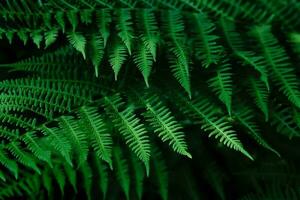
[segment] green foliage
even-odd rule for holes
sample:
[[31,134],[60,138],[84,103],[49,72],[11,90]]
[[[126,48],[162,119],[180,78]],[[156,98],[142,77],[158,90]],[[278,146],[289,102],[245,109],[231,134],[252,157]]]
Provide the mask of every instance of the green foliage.
[[56,199],[185,199],[299,199],[300,187],[298,171],[299,165],[297,151],[300,133],[299,46],[299,17],[300,5],[297,1],[265,0],[252,1],[240,0],[149,0],[98,0],[92,0],[7,1],[0,2],[0,44],[1,48],[0,67],[0,199]]

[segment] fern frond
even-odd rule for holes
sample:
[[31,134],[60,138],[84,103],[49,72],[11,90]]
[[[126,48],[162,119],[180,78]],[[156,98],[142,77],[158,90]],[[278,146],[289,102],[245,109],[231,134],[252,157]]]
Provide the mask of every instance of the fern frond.
[[103,38],[99,35],[93,34],[88,42],[87,46],[88,56],[91,60],[94,66],[96,78],[97,77],[99,76],[99,70],[100,64],[103,58],[104,54],[104,42]]
[[251,109],[244,105],[241,105],[236,113],[235,111],[234,114],[234,115],[241,125],[246,129],[247,129],[247,133],[259,144],[263,147],[271,151],[280,157],[280,154],[273,148],[267,143],[261,135],[261,131],[258,126],[255,122],[253,118],[254,114],[251,110]]
[[134,61],[138,67],[142,74],[147,87],[149,87],[149,77],[150,75],[153,62],[152,57],[146,46],[142,45],[138,46],[136,51],[133,56],[134,57]]
[[70,142],[70,144],[72,148],[72,150],[78,158],[78,166],[80,166],[85,162],[86,162],[88,154],[88,149],[87,138],[77,121],[72,117],[66,116],[61,116],[59,120],[59,125],[62,129],[61,133],[59,134],[63,134]]
[[131,12],[128,10],[121,9],[121,10],[116,11],[115,14],[117,18],[116,27],[118,34],[118,35],[122,41],[125,45],[128,51],[129,55],[131,55],[132,49],[132,41],[134,38],[133,32],[134,33],[132,26],[132,21]]
[[120,106],[122,105],[122,101],[119,95],[111,97],[104,96],[104,103],[105,109],[114,123],[114,125],[124,137],[127,144],[140,160],[145,164],[147,175],[149,174],[150,147],[150,143],[148,135],[146,130],[144,126],[136,116],[133,112],[133,108],[129,107],[122,111],[120,111]]
[[112,46],[110,49],[109,62],[113,69],[115,76],[115,80],[119,79],[118,78],[118,75],[122,66],[123,65],[125,61],[127,56],[126,47],[125,45],[118,40],[112,45]]
[[67,38],[71,45],[78,51],[82,54],[84,59],[86,59],[85,46],[86,48],[86,38],[81,33],[75,32],[70,32],[68,33],[67,34]]
[[80,118],[82,124],[81,126],[85,129],[89,136],[91,145],[93,148],[97,156],[102,159],[109,164],[110,168],[112,168],[112,146],[113,142],[110,134],[109,134],[107,129],[99,113],[98,113],[96,108],[92,107],[81,107],[79,110],[78,114]]
[[39,143],[38,138],[35,132],[30,132],[25,134],[23,135],[25,136],[21,137],[22,141],[26,144],[27,148],[28,149],[40,160],[47,162],[49,165],[50,166],[52,167],[51,156],[51,152],[43,147],[43,145]]
[[199,14],[194,14],[192,19],[191,26],[195,26],[195,29],[193,28],[195,40],[196,40],[195,47],[196,47],[195,51],[196,57],[200,59],[202,63],[202,66],[206,68],[210,66],[212,64],[216,64],[219,60],[222,52],[222,48],[218,43],[218,41],[217,41],[219,37],[213,34],[216,28],[215,24],[213,24],[211,20],[203,13],[197,13]]
[[156,61],[156,55],[158,43],[160,39],[158,33],[159,33],[157,21],[156,21],[154,12],[150,10],[144,9],[146,10],[139,11],[137,14],[137,25],[140,30],[139,29],[140,35],[140,37],[144,45],[151,54],[153,58],[154,61]]
[[263,26],[254,28],[254,33],[260,45],[262,51],[262,55],[264,56],[266,64],[269,68],[271,74],[271,78],[274,83],[279,89],[295,106],[300,107],[300,95],[299,88],[296,76],[293,69],[290,64],[289,59],[284,50],[278,43],[278,42],[274,36],[271,32],[270,26]]
[[161,138],[163,142],[169,142],[169,144],[173,149],[177,153],[187,156],[189,158],[193,158],[188,151],[188,148],[185,139],[185,135],[182,131],[182,127],[179,122],[177,122],[175,118],[168,108],[161,102],[157,96],[148,94],[149,95],[142,99],[143,102],[147,111],[143,114],[146,118],[146,119],[154,129],[154,132]]
[[265,120],[268,121],[269,117],[268,99],[269,93],[268,95],[268,91],[264,83],[259,80],[253,79],[255,78],[250,77],[249,80],[249,93],[255,101],[255,103],[259,109],[263,112],[265,116]]
[[56,128],[48,128],[47,126],[43,126],[42,125],[41,130],[46,137],[47,135],[47,140],[51,146],[53,146],[55,150],[57,150],[67,162],[69,165],[73,166],[71,159],[70,152],[71,154],[71,145],[69,141],[60,131],[60,129]]
[[208,82],[209,86],[212,90],[218,97],[226,106],[228,112],[231,117],[231,111],[232,91],[232,77],[231,66],[227,63],[222,63],[222,64],[219,69],[216,70],[216,76],[208,80]]
[[96,20],[98,28],[102,38],[103,38],[104,43],[104,47],[106,47],[107,42],[110,35],[110,30],[109,26],[112,21],[111,14],[109,10],[105,9],[102,9],[96,12]]
[[170,67],[174,77],[175,77],[180,84],[185,90],[188,94],[191,99],[192,94],[191,92],[190,73],[189,64],[189,60],[186,53],[186,49],[183,46],[183,45],[176,41],[174,41],[173,46],[170,47],[170,49],[172,56],[170,56],[169,61],[171,65]]
[[252,160],[253,160],[252,156],[245,150],[241,142],[238,138],[235,132],[230,124],[226,120],[225,116],[217,117],[215,109],[211,103],[205,98],[201,100],[198,98],[192,101],[187,100],[182,97],[179,98],[182,98],[182,103],[186,109],[182,111],[194,118],[200,119],[201,129],[209,133],[208,137],[214,136],[217,140],[219,137],[220,142],[224,144],[224,145],[237,151],[239,151]]
[[49,47],[52,44],[57,40],[58,34],[58,28],[53,27],[52,29],[46,32],[45,33],[44,38],[45,36],[45,48]]
[[38,173],[39,174],[41,174],[41,172],[37,165],[36,160],[32,157],[20,147],[20,143],[18,142],[11,142],[7,147],[8,151],[15,157],[17,161],[26,166],[32,169]]
[[13,174],[16,179],[18,178],[18,166],[15,160],[10,160],[12,159],[8,158],[7,154],[3,148],[2,147],[1,145],[0,152],[0,164],[6,168]]

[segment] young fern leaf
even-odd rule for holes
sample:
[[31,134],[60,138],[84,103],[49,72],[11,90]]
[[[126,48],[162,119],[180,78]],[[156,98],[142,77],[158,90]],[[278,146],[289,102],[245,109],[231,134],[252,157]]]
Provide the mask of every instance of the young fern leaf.
[[58,34],[58,28],[54,27],[52,29],[46,32],[45,33],[45,48],[47,48],[57,40]]
[[10,153],[15,157],[17,161],[26,166],[32,169],[38,173],[39,174],[41,174],[41,172],[38,167],[36,163],[36,159],[35,161],[33,157],[32,157],[20,147],[20,143],[18,142],[11,142],[7,148]]
[[134,57],[134,61],[138,67],[142,74],[147,87],[149,87],[149,77],[150,75],[153,62],[152,57],[150,53],[146,47],[147,46],[141,45],[139,45],[133,57]]
[[12,160],[8,158],[6,153],[1,146],[0,151],[0,164],[6,168],[14,175],[15,179],[19,178],[18,177],[18,166],[15,160]]
[[104,43],[103,38],[99,35],[93,34],[88,42],[87,48],[88,52],[88,58],[89,56],[94,66],[96,78],[97,77],[99,76],[99,70],[100,64],[103,58],[104,54]]
[[174,41],[173,45],[176,45],[171,47],[170,48],[171,53],[172,51],[173,56],[170,56],[169,61],[171,65],[170,67],[172,72],[174,76],[180,84],[185,90],[188,94],[191,99],[192,94],[191,91],[190,75],[189,62],[188,58],[186,54],[186,50],[183,46],[182,44],[178,43],[178,41]]
[[232,78],[231,67],[229,64],[225,63],[223,63],[220,68],[216,70],[216,76],[208,80],[209,87],[213,89],[212,90],[218,97],[226,106],[228,112],[231,117],[231,111],[232,91]]
[[191,154],[188,152],[188,148],[185,139],[185,135],[182,131],[182,126],[177,122],[175,118],[167,107],[160,101],[158,97],[153,95],[147,97],[142,99],[143,102],[147,111],[143,114],[152,127],[154,127],[154,132],[161,138],[163,142],[169,142],[169,144],[173,149],[177,153],[187,156],[188,158],[192,158]]
[[86,162],[88,154],[88,145],[86,135],[76,120],[72,117],[66,116],[62,116],[59,120],[59,125],[61,129],[62,127],[62,133],[67,137],[70,142],[72,149],[76,156],[78,156],[78,166],[80,166],[85,162]]
[[195,54],[196,52],[196,58],[199,58],[202,62],[202,66],[206,68],[210,66],[211,64],[215,64],[219,61],[222,51],[222,47],[217,43],[218,37],[219,36],[213,35],[213,33],[216,27],[215,26],[204,13],[196,13],[198,14],[193,14],[193,18],[191,26],[196,27],[192,29],[194,33],[194,35],[196,39],[195,43],[196,45]]
[[72,30],[74,33],[78,25],[78,20],[77,11],[70,11],[66,12],[66,14],[67,18],[71,24],[72,28]]
[[116,80],[118,79],[118,75],[122,66],[126,60],[127,54],[126,50],[126,46],[118,40],[112,45],[111,49],[110,47],[109,58],[109,62],[113,69],[115,77],[115,81]]
[[265,116],[265,120],[268,121],[269,117],[268,99],[269,93],[268,95],[268,90],[263,82],[252,77],[250,77],[249,80],[249,93],[255,101],[255,103],[259,109],[263,112]]
[[139,35],[144,45],[151,54],[153,58],[154,61],[156,61],[156,57],[157,47],[159,41],[158,30],[158,25],[153,11],[145,9],[146,10],[139,10],[137,14],[137,22],[136,22],[139,29],[140,35]]
[[205,98],[201,100],[198,98],[192,101],[190,101],[180,96],[181,100],[183,104],[186,109],[182,111],[196,119],[200,119],[201,129],[209,133],[208,137],[214,136],[217,140],[219,137],[220,142],[226,146],[242,153],[249,158],[253,160],[252,156],[245,150],[241,142],[238,138],[235,132],[230,124],[226,120],[226,116],[219,117],[214,113],[216,112],[214,106]]
[[82,54],[84,59],[86,59],[85,46],[86,48],[86,39],[81,33],[75,32],[70,32],[68,33],[67,34],[67,38],[71,45],[78,51]]
[[31,37],[35,45],[39,48],[40,48],[40,45],[43,39],[43,36],[40,30],[36,30],[30,33],[30,37]]
[[254,114],[251,109],[245,106],[246,105],[241,105],[234,111],[234,115],[238,121],[247,131],[247,132],[258,144],[274,153],[279,157],[280,157],[280,154],[267,143],[261,135],[260,133],[261,131],[258,126],[253,119],[255,115]]
[[277,40],[274,36],[271,31],[271,27],[266,25],[267,26],[261,26],[255,28],[253,33],[257,39],[261,48],[262,54],[265,59],[265,65],[269,66],[270,75],[271,73],[271,78],[274,83],[279,89],[290,101],[292,103],[300,109],[300,97],[299,86],[296,75],[289,61],[289,59],[284,49],[279,44]]
[[69,165],[73,166],[70,155],[71,149],[71,145],[68,139],[62,134],[61,135],[61,130],[57,128],[49,128],[45,126],[43,126],[42,125],[41,130],[46,137],[47,135],[47,141],[49,142],[50,146],[53,146],[55,150],[57,150],[67,162]]
[[115,12],[115,14],[117,18],[116,27],[118,34],[118,35],[122,41],[125,45],[129,53],[129,55],[131,55],[132,45],[132,41],[134,37],[134,33],[132,25],[132,19],[130,10],[124,9],[120,9]]
[[105,9],[101,9],[96,12],[96,20],[98,27],[100,33],[104,43],[104,47],[106,47],[107,42],[110,35],[110,29],[109,27],[112,20],[111,14],[109,10]]
[[131,181],[129,174],[129,167],[127,162],[123,157],[120,147],[114,147],[113,155],[114,161],[114,166],[116,166],[116,177],[120,184],[122,189],[125,194],[127,200],[129,200],[130,184],[130,179]]
[[64,18],[64,13],[63,11],[60,11],[56,12],[56,13],[54,17],[61,29],[64,34],[65,32],[65,25],[66,27],[65,22],[66,20]]
[[124,111],[119,111],[120,107],[123,103],[119,95],[115,95],[117,96],[111,97],[104,96],[104,106],[106,111],[109,115],[112,120],[114,125],[125,139],[126,143],[137,156],[145,165],[147,176],[149,173],[150,148],[149,136],[147,136],[147,132],[144,126],[136,116],[133,111],[133,107],[127,107]]
[[48,150],[44,149],[42,144],[39,143],[38,138],[36,135],[36,132],[27,132],[21,139],[23,140],[26,145],[29,150],[40,160],[44,161],[48,163],[50,167],[52,167],[51,156],[51,152]]
[[100,115],[95,107],[81,107],[78,113],[82,124],[81,125],[85,129],[89,136],[91,145],[96,153],[97,156],[109,164],[109,165],[112,170],[112,146],[113,142],[111,136],[108,131]]

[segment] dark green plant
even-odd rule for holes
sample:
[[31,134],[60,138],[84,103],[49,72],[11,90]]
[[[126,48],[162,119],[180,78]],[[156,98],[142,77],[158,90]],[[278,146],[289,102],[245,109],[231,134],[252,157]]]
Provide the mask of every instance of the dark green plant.
[[2,48],[0,71],[0,199],[155,199],[300,199],[298,150],[300,131],[299,51],[300,47],[299,31],[300,3],[295,0],[132,0],[59,0],[39,1],[4,0],[0,5],[0,41]]

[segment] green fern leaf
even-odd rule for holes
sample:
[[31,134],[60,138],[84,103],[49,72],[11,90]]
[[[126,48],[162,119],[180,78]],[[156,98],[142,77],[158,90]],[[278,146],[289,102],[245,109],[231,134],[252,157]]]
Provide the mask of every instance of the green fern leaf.
[[191,92],[190,75],[189,62],[188,58],[186,54],[186,50],[183,45],[176,41],[175,40],[171,47],[170,45],[170,51],[171,51],[173,55],[169,58],[169,61],[171,65],[170,67],[172,72],[174,76],[180,84],[185,90],[188,94],[191,99],[192,94]]
[[300,98],[299,85],[294,71],[290,64],[289,59],[284,50],[278,43],[278,42],[274,36],[271,32],[271,26],[262,26],[260,27],[256,27],[253,34],[255,35],[260,45],[262,53],[265,59],[266,64],[269,68],[271,74],[271,78],[274,83],[285,96],[296,106],[300,109]]
[[137,26],[139,27],[140,37],[144,45],[151,54],[152,56],[154,61],[156,61],[156,57],[157,47],[159,40],[160,39],[158,33],[158,26],[157,22],[155,18],[154,12],[150,10],[144,10],[138,13],[137,14]]
[[0,164],[6,168],[11,172],[12,172],[12,173],[17,180],[18,177],[18,166],[15,160],[12,160],[7,157],[7,155],[3,149],[1,147],[0,152]]
[[99,76],[99,70],[100,64],[103,58],[104,54],[104,49],[103,38],[99,35],[93,34],[88,42],[88,47],[87,45],[88,53],[88,58],[89,56],[94,66],[96,78],[97,77]]
[[226,116],[218,117],[216,113],[214,106],[205,98],[200,100],[200,96],[198,98],[192,101],[187,100],[183,98],[182,102],[186,109],[182,111],[194,118],[200,119],[201,129],[209,133],[209,137],[214,136],[217,140],[219,137],[220,142],[224,144],[224,145],[237,151],[239,151],[252,160],[253,160],[252,156],[246,151],[237,136],[231,125],[226,120]]
[[22,148],[21,150],[20,143],[18,142],[11,142],[7,148],[10,152],[17,160],[17,161],[26,166],[32,169],[38,173],[39,174],[41,174],[41,172],[38,167],[35,160],[29,155],[31,154],[26,153]]
[[247,133],[263,147],[271,151],[280,157],[280,154],[267,143],[261,135],[260,133],[261,131],[257,125],[253,120],[253,116],[254,116],[253,112],[249,108],[244,105],[241,105],[238,110],[237,108],[238,112],[234,112],[235,117],[236,117],[239,122],[247,131]]
[[76,156],[78,156],[78,166],[80,166],[85,162],[86,162],[88,154],[88,149],[87,138],[84,132],[81,128],[77,121],[72,117],[62,116],[59,120],[59,125],[62,129],[62,133],[61,134],[63,133],[65,137],[67,137],[70,142],[72,149]]
[[196,41],[196,47],[195,51],[197,59],[199,57],[202,62],[202,66],[206,68],[210,66],[209,65],[218,63],[219,60],[222,52],[223,51],[221,46],[220,45],[219,46],[217,41],[219,37],[215,35],[213,35],[213,33],[216,27],[215,26],[204,13],[198,13],[193,15],[192,26],[195,26],[195,29],[193,29],[195,35]]
[[66,14],[67,18],[71,24],[73,32],[75,32],[75,31],[77,27],[79,22],[78,21],[77,11],[73,11],[75,10],[66,12]]
[[90,140],[92,146],[98,157],[102,159],[109,164],[109,165],[112,169],[112,158],[111,160],[112,152],[111,154],[112,147],[112,143],[113,145],[112,139],[106,128],[104,123],[99,113],[98,113],[96,108],[92,107],[83,107],[79,109],[79,116],[82,122],[82,126],[88,133]]
[[31,33],[30,35],[35,45],[39,48],[40,48],[40,45],[43,39],[43,37],[40,30],[36,30],[32,32]]
[[45,126],[44,125],[41,129],[41,130],[45,136],[48,136],[47,139],[48,140],[50,145],[54,147],[54,149],[58,151],[66,160],[69,165],[73,166],[71,160],[70,154],[71,150],[71,145],[67,138],[62,134],[60,129],[56,128],[49,128]]
[[39,145],[38,137],[37,137],[35,132],[27,132],[22,138],[22,139],[26,145],[29,150],[39,159],[48,163],[50,167],[52,167],[51,156],[51,152],[48,150],[43,149],[43,147],[40,143]]
[[149,174],[149,170],[150,148],[150,143],[146,130],[144,126],[136,116],[133,112],[133,108],[129,107],[122,111],[119,111],[121,104],[122,106],[122,101],[119,95],[112,97],[104,97],[104,103],[105,109],[111,118],[115,126],[119,131],[125,139],[125,140],[128,145],[141,161],[145,164],[147,175]]
[[149,87],[149,82],[148,80],[150,75],[153,62],[152,57],[150,53],[146,47],[147,46],[141,45],[140,44],[137,48],[137,49],[133,56],[134,57],[134,61],[138,67],[142,74],[147,87]]
[[185,139],[185,135],[182,131],[182,128],[180,124],[175,119],[169,109],[165,106],[163,104],[161,101],[159,101],[158,97],[154,95],[149,95],[147,99],[143,99],[145,106],[147,110],[144,114],[147,120],[154,129],[154,132],[159,134],[158,135],[162,140],[164,142],[168,141],[170,146],[172,147],[174,151],[186,156],[190,158],[192,158],[192,157],[188,151],[187,145]]
[[225,63],[223,63],[219,69],[217,69],[216,73],[217,73],[215,77],[211,78],[208,82],[210,88],[212,88],[212,90],[226,106],[228,112],[231,117],[231,111],[232,91],[232,77],[231,68],[229,64]]
[[109,27],[112,20],[111,16],[110,11],[105,9],[102,9],[96,12],[96,20],[98,27],[100,33],[102,38],[103,38],[104,43],[104,47],[106,47],[107,42],[110,35],[110,29]]
[[86,59],[85,49],[86,43],[86,38],[80,33],[74,32],[71,32],[67,33],[67,38],[68,40],[74,48],[78,51],[82,53],[84,59]]
[[253,78],[250,78],[249,81],[249,94],[255,99],[255,103],[259,109],[263,112],[265,116],[265,120],[268,121],[269,117],[268,100],[268,91],[264,83],[260,81]]
[[115,76],[115,80],[119,79],[118,78],[118,75],[122,66],[123,65],[125,61],[127,56],[126,47],[124,44],[119,42],[119,40],[112,45],[112,46],[110,50],[109,57],[109,62],[113,69]]
[[53,27],[52,29],[46,32],[45,33],[45,48],[47,48],[57,40],[58,34],[58,28]]
[[122,9],[116,11],[115,14],[117,18],[116,28],[118,33],[118,35],[121,39],[122,41],[125,45],[129,53],[129,55],[131,55],[132,43],[132,41],[134,37],[133,33],[134,33],[132,26],[132,21],[131,12],[128,10]]

